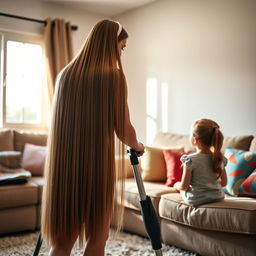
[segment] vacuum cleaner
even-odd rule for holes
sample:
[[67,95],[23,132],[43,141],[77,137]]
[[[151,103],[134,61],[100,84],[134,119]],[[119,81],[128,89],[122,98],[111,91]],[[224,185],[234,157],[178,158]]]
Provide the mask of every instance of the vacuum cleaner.
[[155,252],[155,256],[162,256],[162,252],[161,248],[162,248],[160,231],[160,227],[155,210],[154,208],[150,197],[146,195],[146,194],[139,167],[139,163],[136,151],[130,148],[127,150],[128,156],[129,154],[131,164],[133,168],[134,175],[137,185],[140,197],[140,199],[141,211],[144,223],[145,228],[148,234],[148,236],[151,241],[152,247]]

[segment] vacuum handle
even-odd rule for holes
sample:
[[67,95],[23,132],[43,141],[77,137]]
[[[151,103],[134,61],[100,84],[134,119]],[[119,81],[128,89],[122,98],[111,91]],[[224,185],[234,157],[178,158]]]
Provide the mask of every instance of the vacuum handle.
[[133,168],[133,171],[134,175],[137,185],[141,201],[142,200],[146,200],[146,194],[143,182],[140,171],[139,167],[139,163],[137,155],[137,152],[133,149],[128,147],[127,152],[130,158],[131,164]]
[[138,165],[139,163],[137,155],[138,152],[137,152],[133,149],[129,147],[128,146],[127,152],[130,158],[131,164],[131,165],[135,166],[133,165]]

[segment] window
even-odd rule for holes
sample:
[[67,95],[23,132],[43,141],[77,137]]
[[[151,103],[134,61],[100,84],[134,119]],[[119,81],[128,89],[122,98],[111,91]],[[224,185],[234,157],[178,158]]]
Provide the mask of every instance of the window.
[[18,128],[46,128],[47,112],[47,95],[46,82],[44,68],[44,62],[42,38],[39,36],[2,32],[1,35],[2,38],[1,43],[1,69],[3,85],[1,89],[2,93],[1,92],[2,124],[3,127]]

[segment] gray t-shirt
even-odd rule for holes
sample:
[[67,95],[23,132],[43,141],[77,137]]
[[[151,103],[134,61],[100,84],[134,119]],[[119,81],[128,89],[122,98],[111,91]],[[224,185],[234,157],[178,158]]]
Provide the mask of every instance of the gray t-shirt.
[[[188,190],[181,193],[183,199],[185,203],[193,205],[199,205],[212,202],[220,201],[224,199],[224,193],[222,188],[220,184],[217,179],[216,173],[215,173],[213,168],[214,164],[212,156],[209,154],[195,153],[190,155],[183,155],[181,158],[181,162],[186,165],[188,169],[192,171],[191,182]],[[223,167],[226,163],[226,159],[224,159]]]

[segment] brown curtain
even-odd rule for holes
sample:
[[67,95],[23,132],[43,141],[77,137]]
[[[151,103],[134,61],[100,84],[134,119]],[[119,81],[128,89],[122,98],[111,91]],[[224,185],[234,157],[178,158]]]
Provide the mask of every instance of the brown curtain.
[[44,36],[47,70],[47,75],[48,87],[50,99],[52,101],[53,94],[54,92],[55,80],[57,76],[61,69],[69,63],[72,57],[71,31],[71,27],[70,23],[65,21],[61,19],[56,19],[52,20],[48,17],[46,20],[47,23],[44,29]]

